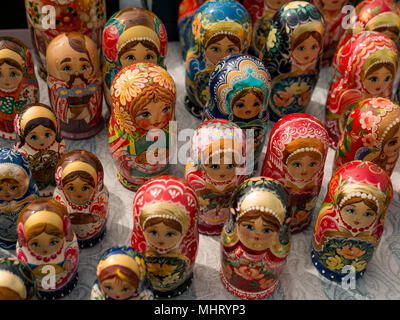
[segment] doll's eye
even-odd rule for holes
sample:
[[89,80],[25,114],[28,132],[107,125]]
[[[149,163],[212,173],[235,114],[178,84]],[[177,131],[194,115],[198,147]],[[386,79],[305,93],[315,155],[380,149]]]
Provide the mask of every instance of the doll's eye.
[[68,187],[67,189],[69,190],[67,191],[74,192],[75,190],[76,189],[72,186]]
[[85,186],[83,188],[82,186],[82,191],[85,192],[89,190],[89,187]]
[[211,165],[211,169],[215,170],[219,170],[220,168],[220,166],[215,164],[213,165]]
[[34,243],[31,243],[31,246],[35,248],[38,248],[39,246],[40,245],[36,242],[32,242]]
[[230,54],[234,52],[236,50],[233,48],[228,48],[226,51],[226,53]]
[[303,52],[305,49],[305,47],[303,46],[301,46],[297,48],[298,51]]
[[154,236],[152,237],[157,237],[158,236],[158,232],[154,230],[152,230],[148,233],[150,233],[150,235]]
[[39,138],[35,135],[33,135],[29,138],[33,141],[37,141],[38,139]]
[[355,212],[355,210],[353,209],[348,209],[345,211],[349,214],[353,215]]
[[235,165],[233,164],[229,164],[228,166],[227,164],[227,169],[231,169],[235,168]]
[[148,61],[149,61],[154,59],[154,56],[150,54],[148,54],[145,56],[145,60]]
[[162,111],[163,114],[165,114],[172,108],[170,106],[166,106]]
[[66,72],[68,72],[72,71],[72,68],[68,65],[65,66],[61,69]]
[[397,143],[397,139],[393,140],[391,140],[388,144],[388,146],[392,147],[396,145]]
[[84,71],[88,70],[88,66],[87,65],[83,65],[81,68],[82,71]]
[[10,75],[11,78],[16,78],[17,74],[15,72],[11,72]]
[[257,108],[258,106],[259,108],[260,104],[259,102],[255,102],[253,105],[253,107]]
[[261,231],[265,234],[268,234],[272,232],[272,230],[268,228],[266,228]]
[[130,289],[131,288],[123,288],[122,291],[124,293],[128,292]]
[[3,192],[3,188],[1,186],[0,188],[0,192]]
[[301,163],[297,162],[294,162],[292,165],[294,166],[292,167],[299,168],[302,166]]
[[140,114],[139,117],[146,118],[150,118],[151,117],[151,113],[149,112],[144,112]]
[[58,242],[56,241],[51,241],[50,244],[50,246],[56,246]]
[[313,51],[317,49],[317,46],[315,45],[313,45],[311,49],[313,50]]
[[13,186],[9,189],[12,191],[15,191],[19,188],[17,186]]
[[52,136],[51,135],[50,133],[45,133],[45,138],[48,139]]
[[168,232],[166,235],[167,238],[173,238],[175,235],[176,234],[172,232]]
[[246,230],[250,231],[254,231],[254,226],[249,224],[245,224],[244,227]]
[[215,53],[219,53],[220,51],[221,50],[217,47],[213,47],[212,46],[211,51]]
[[391,76],[387,76],[384,81],[387,82],[389,82],[391,80]]
[[240,109],[245,107],[244,103],[241,102],[237,104],[236,103],[235,107]]
[[309,166],[312,167],[314,167],[318,164],[315,162],[311,162]]
[[366,217],[370,217],[374,215],[374,213],[370,211],[368,211],[363,215]]
[[126,55],[126,60],[133,61],[135,61],[136,60],[134,56],[135,55],[128,55],[127,57]]
[[2,73],[0,73],[0,79],[2,77]]
[[105,288],[107,291],[111,291],[112,289],[112,287],[110,286],[105,286]]
[[377,82],[377,77],[370,77],[368,80],[372,82]]

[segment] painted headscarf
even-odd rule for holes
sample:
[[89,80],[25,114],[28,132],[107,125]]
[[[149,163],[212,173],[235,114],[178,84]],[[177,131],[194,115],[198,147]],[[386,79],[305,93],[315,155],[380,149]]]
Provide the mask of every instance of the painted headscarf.
[[[220,119],[226,119],[231,121],[248,122],[258,119],[267,120],[268,116],[266,113],[271,86],[271,80],[268,72],[261,60],[250,55],[234,55],[225,58],[217,64],[210,76],[209,93],[209,99],[205,111],[209,118]],[[232,101],[243,89],[253,88],[261,90],[265,98],[262,102],[262,108],[259,114],[250,119],[244,119],[236,117],[233,113],[232,108]]]
[[[386,98],[377,97],[363,100],[357,106],[349,115],[345,129],[339,141],[335,155],[333,169],[335,170],[345,163],[356,160],[370,161],[380,166],[380,158],[383,154],[383,148],[386,142],[387,136],[390,130],[394,127],[400,127],[400,106]],[[394,165],[389,171],[382,167],[389,176],[393,173]]]

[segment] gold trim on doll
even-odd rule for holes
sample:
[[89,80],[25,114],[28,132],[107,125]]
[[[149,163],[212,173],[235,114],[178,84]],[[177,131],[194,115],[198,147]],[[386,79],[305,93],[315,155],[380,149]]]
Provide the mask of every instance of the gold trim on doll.
[[11,64],[7,62],[9,62],[9,60],[13,60],[17,62],[20,66],[21,70],[24,63],[24,62],[21,56],[14,51],[7,48],[3,48],[5,49],[0,49],[0,61],[4,60],[7,64]]
[[38,118],[46,118],[53,122],[55,128],[59,127],[57,126],[57,120],[54,114],[51,110],[44,106],[38,105],[34,104],[36,105],[31,105],[26,109],[21,110],[20,115],[21,113],[19,124],[19,129],[21,133],[24,132],[27,123],[33,119]]
[[[160,46],[160,41],[158,37],[154,31],[149,28],[145,26],[139,26],[135,26],[131,27],[122,33],[123,34],[119,37],[117,46],[119,58],[126,52],[130,49],[134,47],[137,43],[135,45],[131,44],[133,42],[138,41],[136,42],[148,41],[152,43],[158,49],[154,52],[159,56]],[[128,46],[129,44],[129,48],[125,48]],[[155,50],[152,48],[153,52]]]
[[26,288],[24,283],[21,278],[16,275],[8,270],[0,270],[0,300],[25,300],[27,296]]
[[395,42],[398,40],[400,31],[400,19],[399,15],[393,12],[386,12],[378,15],[372,18],[366,25],[365,30],[370,31],[374,31],[382,33],[388,36]]

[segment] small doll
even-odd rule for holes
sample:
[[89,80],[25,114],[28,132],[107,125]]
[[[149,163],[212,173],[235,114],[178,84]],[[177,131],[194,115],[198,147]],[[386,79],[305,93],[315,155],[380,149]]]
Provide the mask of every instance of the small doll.
[[291,197],[294,221],[290,225],[291,232],[299,232],[305,228],[310,224],[317,199],[320,191],[324,173],[325,162],[329,146],[329,140],[327,131],[321,122],[314,117],[306,114],[296,113],[297,114],[288,115],[279,120],[272,129],[269,140],[261,175],[273,178],[280,182],[285,186]]
[[15,130],[18,134],[19,140],[15,145],[14,149],[18,151],[26,157],[29,161],[33,177],[39,189],[40,196],[45,197],[52,196],[56,184],[54,178],[56,166],[61,156],[67,151],[65,142],[59,133],[57,120],[55,114],[49,106],[39,103],[26,105],[15,118]]
[[43,299],[57,299],[70,293],[75,286],[78,280],[78,274],[77,270],[79,257],[79,249],[76,237],[71,228],[71,224],[68,214],[67,209],[53,199],[40,198],[31,202],[25,206],[19,215],[17,223],[18,239],[16,253],[19,260],[28,264],[36,278],[36,284],[38,291],[38,296]]
[[396,75],[398,67],[398,53],[395,43],[389,38],[381,33],[366,31],[353,36],[343,45],[338,47],[333,64],[335,68],[335,73],[333,77],[327,97],[325,117],[325,125],[330,138],[330,144],[332,148],[336,148],[339,139],[344,129],[349,114],[360,101],[372,97],[381,97],[390,99],[392,95],[392,90],[394,79]]
[[400,106],[385,98],[378,97],[362,100],[350,114],[335,153],[333,169],[334,170],[346,163],[355,160],[370,161],[382,168],[390,177],[394,169],[399,155],[400,145]]
[[265,45],[260,55],[261,59],[270,73],[272,80],[272,85],[271,96],[269,100],[269,114],[271,120],[276,121],[286,115],[293,113],[303,112],[308,105],[319,76],[320,65],[323,48],[325,28],[325,24],[323,18],[317,8],[308,2],[302,1],[292,1],[283,6],[274,15]]
[[146,274],[146,268],[144,260],[142,256],[136,249],[126,246],[116,246],[109,249],[103,253],[97,266],[97,279],[92,287],[91,296],[91,300],[153,300],[153,293],[149,287],[149,283]]
[[199,232],[209,235],[218,235],[221,233],[223,226],[229,217],[229,208],[230,196],[240,183],[243,182],[246,176],[245,160],[246,142],[243,131],[233,123],[227,120],[219,119],[204,121],[195,131],[191,142],[190,159],[185,168],[185,178],[188,183],[195,191],[199,198],[200,206],[200,212],[198,224]]
[[209,99],[204,114],[206,119],[226,119],[232,121],[242,129],[247,135],[247,130],[253,130],[253,142],[247,137],[247,146],[249,149],[251,142],[254,148],[254,168],[256,171],[258,164],[258,160],[263,148],[267,131],[268,115],[267,108],[271,86],[270,76],[262,61],[250,55],[234,55],[223,59],[219,62],[210,76],[209,93]]
[[48,73],[47,82],[50,100],[52,106],[57,116],[62,136],[69,139],[85,139],[94,136],[103,128],[104,122],[102,115],[102,85],[101,74],[98,51],[95,42],[88,37],[76,32],[60,34],[49,43],[46,52],[47,69]]
[[147,62],[159,65],[165,69],[165,59],[167,52],[168,39],[165,27],[161,20],[153,12],[140,8],[126,8],[114,14],[106,23],[103,33],[103,39],[102,43],[105,60],[103,67],[104,89],[104,93],[107,104],[111,107],[110,87],[113,79],[120,70],[130,64],[137,62]]
[[14,129],[14,119],[17,113],[26,105],[31,103],[35,103],[39,101],[39,89],[34,70],[34,62],[30,50],[20,41],[14,38],[8,37],[0,37],[0,137],[7,139],[14,140],[16,137]]
[[168,168],[170,142],[169,133],[169,122],[174,120],[175,114],[176,89],[174,80],[168,72],[160,66],[149,63],[134,63],[121,70],[114,79],[111,87],[112,109],[108,135],[110,151],[117,165],[117,176],[122,185],[131,190],[137,190],[139,186],[151,178],[166,173]]
[[36,293],[36,285],[35,278],[33,273],[27,264],[16,259],[11,257],[4,258],[0,258],[0,300],[30,300],[34,298]]
[[32,177],[31,171],[28,160],[19,152],[8,148],[0,148],[0,247],[8,250],[15,249],[15,245],[18,237],[17,232],[17,223],[18,215],[25,205],[39,197],[39,191]]
[[165,297],[171,297],[179,295],[189,287],[193,274],[193,267],[197,253],[199,237],[197,227],[199,207],[197,195],[191,187],[182,179],[170,176],[160,176],[147,181],[136,193],[133,203],[133,219],[134,219],[131,245],[141,253],[145,260],[147,275],[156,298]]
[[55,175],[57,186],[54,191],[53,198],[67,208],[73,232],[75,233],[78,240],[78,244],[82,248],[90,247],[98,243],[103,238],[106,228],[106,223],[108,214],[109,198],[108,188],[103,183],[104,174],[103,167],[99,159],[93,154],[84,150],[73,150],[62,157],[58,163]]
[[356,160],[347,163],[337,169],[331,178],[325,199],[320,208],[319,214],[315,224],[313,238],[312,261],[319,272],[325,277],[333,281],[341,283],[343,278],[348,272],[342,273],[342,269],[346,266],[350,266],[354,271],[356,280],[360,278],[365,272],[366,267],[379,243],[384,229],[385,216],[393,195],[392,185],[389,177],[383,169],[368,161],[360,161]]
[[236,190],[232,197],[229,221],[225,224],[221,236],[221,263],[220,276],[223,284],[229,292],[243,299],[263,299],[274,292],[279,283],[279,277],[286,263],[286,258],[290,251],[290,233],[289,228],[291,208],[289,195],[284,186],[277,181],[266,177],[255,177],[244,181]]
[[219,61],[225,57],[235,54],[246,53],[251,41],[251,20],[246,10],[238,1],[232,0],[209,0],[199,7],[194,15],[192,25],[192,36],[193,40],[190,47],[187,52],[186,61],[186,95],[185,104],[187,108],[192,114],[198,118],[202,118],[204,106],[206,105],[208,98],[209,77],[215,66]]

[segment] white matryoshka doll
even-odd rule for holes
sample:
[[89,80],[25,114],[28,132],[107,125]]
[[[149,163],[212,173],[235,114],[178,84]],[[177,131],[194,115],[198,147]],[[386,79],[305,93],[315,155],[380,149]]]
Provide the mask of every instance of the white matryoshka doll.
[[17,232],[17,223],[18,215],[25,205],[31,201],[39,197],[39,191],[32,177],[30,166],[28,161],[20,152],[7,148],[0,148],[0,247],[6,249],[14,249],[18,237]]
[[199,232],[209,235],[216,235],[220,234],[223,227],[229,216],[229,206],[231,194],[246,177],[246,168],[245,163],[246,143],[244,134],[242,130],[232,122],[222,119],[216,119],[203,122],[195,131],[191,142],[190,159],[185,168],[185,178],[188,183],[195,191],[199,198],[200,208],[200,212],[198,224]]
[[[347,163],[337,169],[331,178],[326,196],[320,208],[318,217],[315,224],[313,239],[312,260],[314,265],[323,276],[333,281],[341,283],[343,278],[352,270],[357,280],[364,274],[368,263],[372,258],[384,231],[385,216],[393,195],[392,185],[389,177],[384,170],[371,162],[355,160]],[[344,267],[348,267],[347,272],[342,272]]]
[[89,37],[76,32],[70,32],[61,34],[54,38],[49,44],[46,51],[47,70],[48,72],[47,83],[51,105],[57,116],[59,122],[61,134],[64,138],[73,139],[85,139],[94,136],[103,128],[104,122],[102,115],[102,104],[103,100],[102,89],[102,79],[99,61],[99,56],[95,42]]
[[27,263],[35,275],[38,292],[38,296],[43,299],[57,299],[69,294],[76,285],[78,278],[78,273],[79,249],[76,237],[71,228],[71,223],[66,208],[54,200],[45,198],[41,198],[33,201],[26,205],[19,215],[17,223],[18,237],[17,249],[16,250],[18,260]]
[[25,156],[29,161],[33,177],[39,189],[40,196],[45,197],[52,196],[55,186],[56,186],[54,177],[57,164],[61,156],[67,152],[66,144],[59,132],[57,119],[51,107],[40,103],[26,105],[17,115],[15,121],[15,131],[17,132],[19,139],[14,148]]
[[73,232],[76,234],[80,248],[90,247],[98,243],[103,237],[106,230],[106,224],[109,206],[109,195],[107,187],[104,184],[104,174],[103,167],[99,159],[93,154],[84,150],[73,150],[62,157],[58,163],[55,176],[57,186],[54,192],[53,198],[67,208]]
[[16,138],[14,130],[14,119],[17,113],[26,105],[31,103],[35,103],[39,101],[39,89],[34,70],[34,62],[30,50],[20,41],[14,38],[8,37],[0,37],[0,137],[12,140]]
[[271,132],[265,158],[261,172],[261,175],[273,178],[280,182],[285,186],[291,197],[294,221],[292,221],[290,227],[292,232],[297,232],[302,230],[310,224],[317,199],[319,195],[324,174],[325,161],[329,147],[329,141],[328,134],[324,126],[319,120],[312,116],[306,114],[296,113],[297,114],[288,115],[279,120],[274,126]]
[[92,287],[91,296],[91,300],[153,300],[153,293],[150,288],[146,272],[146,268],[144,260],[141,254],[134,248],[126,246],[116,246],[109,249],[103,253],[97,266],[97,279]]
[[279,283],[279,278],[284,268],[291,246],[289,225],[291,221],[291,212],[290,197],[284,186],[277,181],[266,177],[254,177],[243,182],[236,190],[232,197],[230,219],[225,225],[221,235],[221,263],[220,276],[223,284],[229,292],[243,299],[263,299],[274,292]]
[[136,193],[133,204],[133,219],[134,219],[131,245],[139,251],[144,258],[147,270],[147,275],[156,298],[161,297],[170,297],[179,295],[187,289],[191,282],[195,260],[197,253],[199,238],[197,227],[199,208],[197,196],[192,188],[182,179],[170,176],[161,176],[147,181]]

